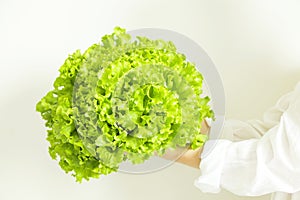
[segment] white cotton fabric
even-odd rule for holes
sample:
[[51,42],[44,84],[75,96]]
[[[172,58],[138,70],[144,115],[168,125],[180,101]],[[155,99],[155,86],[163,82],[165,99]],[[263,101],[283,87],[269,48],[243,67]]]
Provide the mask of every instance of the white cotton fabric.
[[[244,122],[236,120],[227,120],[222,133],[223,137],[217,141],[209,140],[204,146],[204,151],[208,151],[211,146],[214,146],[205,157],[202,157],[200,167],[201,171],[201,175],[195,182],[195,186],[199,188],[202,192],[217,193],[223,188],[237,195],[246,196],[258,196],[273,192],[272,199],[281,200],[287,200],[300,199],[300,182],[300,81],[294,91],[282,97],[275,106],[264,114],[263,120],[255,120]],[[217,142],[215,146],[211,144]]]

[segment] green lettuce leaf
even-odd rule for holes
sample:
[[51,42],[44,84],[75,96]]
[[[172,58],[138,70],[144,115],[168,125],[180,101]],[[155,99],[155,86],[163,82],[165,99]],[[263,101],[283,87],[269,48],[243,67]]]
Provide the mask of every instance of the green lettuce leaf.
[[103,36],[100,44],[95,44],[88,48],[83,54],[78,50],[67,58],[59,70],[60,74],[53,84],[54,88],[49,92],[37,103],[36,108],[46,122],[48,129],[49,152],[52,158],[59,160],[59,164],[65,172],[70,172],[80,183],[82,179],[97,178],[103,174],[107,174],[117,171],[120,163],[128,159],[135,164],[142,163],[156,153],[161,155],[169,148],[183,147],[189,145],[193,149],[201,147],[208,138],[200,133],[201,123],[205,118],[214,118],[214,114],[209,105],[210,97],[202,97],[202,76],[193,63],[188,62],[183,54],[177,52],[174,44],[170,41],[156,40],[151,40],[145,37],[138,37],[134,42],[124,29],[116,27],[112,34]]

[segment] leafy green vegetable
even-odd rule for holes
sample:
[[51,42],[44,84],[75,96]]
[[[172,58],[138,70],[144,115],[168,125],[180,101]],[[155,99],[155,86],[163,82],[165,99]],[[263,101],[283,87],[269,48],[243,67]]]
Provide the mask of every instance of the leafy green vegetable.
[[102,37],[102,43],[92,45],[82,55],[79,50],[68,57],[60,69],[60,74],[54,82],[54,89],[50,92],[37,103],[36,109],[46,121],[48,129],[49,153],[53,159],[59,159],[59,163],[62,169],[73,174],[80,183],[83,179],[96,178],[103,174],[108,174],[118,170],[119,164],[125,160],[129,160],[135,164],[142,163],[156,152],[162,156],[166,149],[189,145],[194,149],[202,146],[206,139],[205,135],[200,134],[201,124],[204,118],[214,118],[214,113],[208,105],[209,97],[201,97],[202,91],[202,82],[203,78],[192,63],[188,62],[183,54],[176,52],[176,48],[173,43],[160,40],[153,40],[143,37],[139,37],[134,42],[125,30],[117,27],[112,34]]

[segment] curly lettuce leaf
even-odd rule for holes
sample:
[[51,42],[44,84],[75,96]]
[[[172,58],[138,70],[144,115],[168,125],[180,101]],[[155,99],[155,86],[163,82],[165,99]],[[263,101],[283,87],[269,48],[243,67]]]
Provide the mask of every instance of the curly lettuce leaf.
[[214,114],[208,104],[209,97],[201,97],[203,76],[198,72],[193,64],[187,61],[184,55],[177,52],[174,44],[170,41],[156,40],[151,40],[145,37],[138,37],[136,41],[132,41],[130,35],[123,29],[117,27],[112,34],[103,36],[100,44],[95,44],[88,48],[83,54],[78,50],[67,58],[59,70],[60,74],[53,83],[54,89],[46,94],[36,105],[36,110],[41,113],[43,119],[45,120],[48,134],[47,139],[50,143],[49,152],[52,158],[59,160],[59,164],[65,172],[71,172],[79,183],[84,179],[97,178],[102,174],[108,174],[117,170],[120,163],[127,159],[136,164],[144,162],[156,152],[162,155],[167,148],[190,145],[194,149],[202,146],[206,139],[205,135],[199,134],[203,118],[213,118]]

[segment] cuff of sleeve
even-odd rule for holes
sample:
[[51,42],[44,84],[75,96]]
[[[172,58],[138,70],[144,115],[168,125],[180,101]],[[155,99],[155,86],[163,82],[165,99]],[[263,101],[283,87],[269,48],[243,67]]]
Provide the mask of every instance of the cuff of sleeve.
[[216,193],[220,192],[221,178],[224,164],[226,160],[226,155],[228,147],[232,142],[228,140],[210,140],[205,143],[203,151],[209,151],[209,153],[208,154],[204,153],[205,157],[201,157],[201,161],[200,166],[201,176],[196,180],[195,181],[194,185],[202,191],[202,192],[207,193]]

